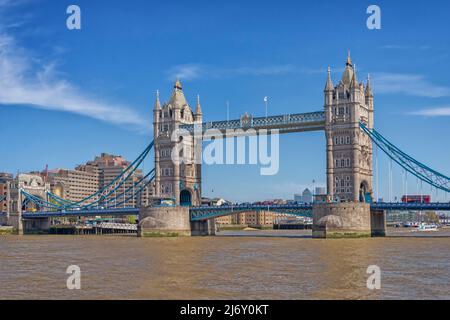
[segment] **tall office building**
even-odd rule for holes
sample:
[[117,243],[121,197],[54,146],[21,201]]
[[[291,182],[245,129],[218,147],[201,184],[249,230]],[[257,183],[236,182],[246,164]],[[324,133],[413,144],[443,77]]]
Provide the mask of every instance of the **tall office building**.
[[[106,187],[105,191],[101,194],[106,195],[116,187],[122,181],[120,180],[113,182],[115,178],[121,174],[131,163],[120,156],[103,153],[92,160],[78,166],[74,169],[57,169],[39,173],[50,182],[51,191],[58,196],[70,201],[77,202],[82,200],[99,191]],[[134,187],[133,186],[142,179],[143,175],[141,170],[137,169],[131,175],[117,190],[108,195],[102,203],[98,202],[100,206],[109,206],[134,207],[148,204],[151,193],[151,185],[149,185],[140,192],[138,192],[144,182]],[[98,200],[101,195],[96,195],[80,205],[91,203]]]
[[316,186],[314,195],[325,195],[327,194],[326,189],[326,187],[317,187]]
[[302,195],[302,199],[304,203],[312,203],[313,201],[313,196],[311,191],[307,188],[303,191]]
[[[58,196],[70,201],[77,202],[95,193],[99,190],[99,176],[97,172],[89,172],[77,170],[61,169],[56,169],[46,172],[50,185],[51,191]],[[95,201],[99,197],[93,197],[90,201]]]
[[[93,161],[89,161],[85,164],[77,167],[77,170],[88,172],[98,172],[99,185],[99,189],[101,189],[111,184],[111,186],[107,189],[110,190],[120,183],[121,180],[114,182],[114,179],[122,173],[131,163],[121,156],[102,153],[101,155],[96,157]],[[143,178],[142,170],[136,169],[131,175],[114,193],[110,195],[108,199],[125,207],[133,207],[148,204],[151,191],[151,185],[147,185],[142,192],[138,192],[144,182],[134,187],[135,184]],[[124,197],[123,194],[128,190],[129,190]],[[125,176],[127,176],[130,171],[129,170]]]

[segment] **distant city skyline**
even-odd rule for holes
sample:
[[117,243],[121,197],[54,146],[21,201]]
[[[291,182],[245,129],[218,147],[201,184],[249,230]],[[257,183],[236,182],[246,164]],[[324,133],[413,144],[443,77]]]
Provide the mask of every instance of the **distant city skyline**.
[[[368,30],[366,24],[368,3],[350,1],[345,5],[332,2],[306,7],[300,2],[260,3],[230,1],[213,8],[206,2],[187,3],[179,1],[155,5],[144,1],[119,1],[106,5],[100,2],[77,1],[82,13],[82,30],[68,31],[65,24],[67,3],[44,0],[35,3],[0,1],[0,107],[2,146],[0,170],[11,173],[43,170],[47,164],[52,168],[72,168],[103,152],[121,155],[130,160],[135,159],[152,138],[152,109],[157,89],[163,102],[169,98],[175,78],[179,77],[190,105],[195,105],[196,95],[200,94],[205,121],[237,119],[246,111],[256,116],[265,116],[265,96],[269,115],[322,110],[327,67],[331,66],[332,78],[335,83],[341,78],[348,49],[357,67],[359,81],[371,73],[375,103],[375,127],[403,150],[439,172],[450,175],[450,148],[446,148],[450,134],[450,44],[442,40],[450,30],[447,15],[450,9],[449,2],[409,3],[379,1],[383,19],[381,30]],[[304,189],[325,186],[325,140],[322,132],[283,135],[280,139],[280,170],[276,176],[260,176],[258,166],[244,165],[203,166],[203,195],[207,197],[219,196],[234,201],[250,201],[279,198],[289,199]],[[420,185],[411,175],[405,188],[399,168],[395,168],[393,195],[421,193]],[[375,177],[380,177],[375,198],[388,199],[387,158],[378,151],[379,169]],[[433,200],[448,201],[441,191],[438,195],[427,186],[422,193],[431,194]],[[151,156],[144,167],[153,168]]]

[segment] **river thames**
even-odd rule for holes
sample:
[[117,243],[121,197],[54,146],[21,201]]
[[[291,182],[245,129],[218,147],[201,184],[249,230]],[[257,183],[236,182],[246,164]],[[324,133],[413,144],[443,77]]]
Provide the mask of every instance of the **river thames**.
[[[169,238],[137,238],[133,236],[0,236],[0,299],[450,299],[450,230],[427,233],[404,231],[391,231],[386,238],[320,240],[311,238],[309,231],[262,231],[224,232],[215,237]],[[69,265],[78,265],[81,270],[81,290],[68,290],[66,284],[67,277],[66,270]],[[367,277],[366,271],[369,264],[381,267],[381,290],[369,290],[366,285]]]

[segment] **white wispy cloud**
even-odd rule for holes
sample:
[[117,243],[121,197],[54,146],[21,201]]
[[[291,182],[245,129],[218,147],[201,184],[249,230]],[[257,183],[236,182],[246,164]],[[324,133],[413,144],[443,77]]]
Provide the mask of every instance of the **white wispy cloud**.
[[272,76],[293,74],[297,74],[301,73],[306,74],[321,73],[326,74],[326,68],[320,69],[321,68],[316,69],[304,68],[289,64],[258,66],[246,66],[232,67],[228,68],[198,63],[188,63],[173,66],[166,70],[166,75],[169,80],[173,80],[175,78],[186,80],[192,80],[212,78],[225,78],[239,76]]
[[389,49],[408,50],[415,50],[413,49],[420,50],[428,50],[432,48],[428,45],[418,45],[420,46],[408,45],[391,44],[388,44],[380,46],[380,48],[385,49]]
[[409,113],[412,115],[424,116],[431,117],[435,117],[450,116],[450,106],[444,106],[440,107],[436,107],[424,108],[420,110]]
[[374,87],[377,93],[400,93],[413,96],[426,97],[433,98],[446,97],[450,96],[450,87],[438,85],[431,82],[424,75],[411,74],[389,73],[377,73],[373,75]]
[[[135,110],[125,105],[109,102],[84,91],[80,87],[64,78],[63,74],[57,70],[55,61],[43,62],[40,58],[33,55],[24,47],[20,45],[5,25],[0,24],[0,105],[6,106],[23,105],[35,108],[74,113],[113,124],[131,128],[137,131],[147,131],[151,125]],[[8,0],[0,0],[0,22],[5,14],[5,9],[18,4]]]

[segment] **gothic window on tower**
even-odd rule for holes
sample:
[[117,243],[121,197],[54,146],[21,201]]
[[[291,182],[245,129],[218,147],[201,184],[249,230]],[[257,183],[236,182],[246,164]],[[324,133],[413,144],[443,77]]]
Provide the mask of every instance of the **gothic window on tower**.
[[346,138],[346,143],[349,144],[350,144],[350,138],[348,135]]
[[350,160],[351,159],[347,158],[347,167],[350,167]]

